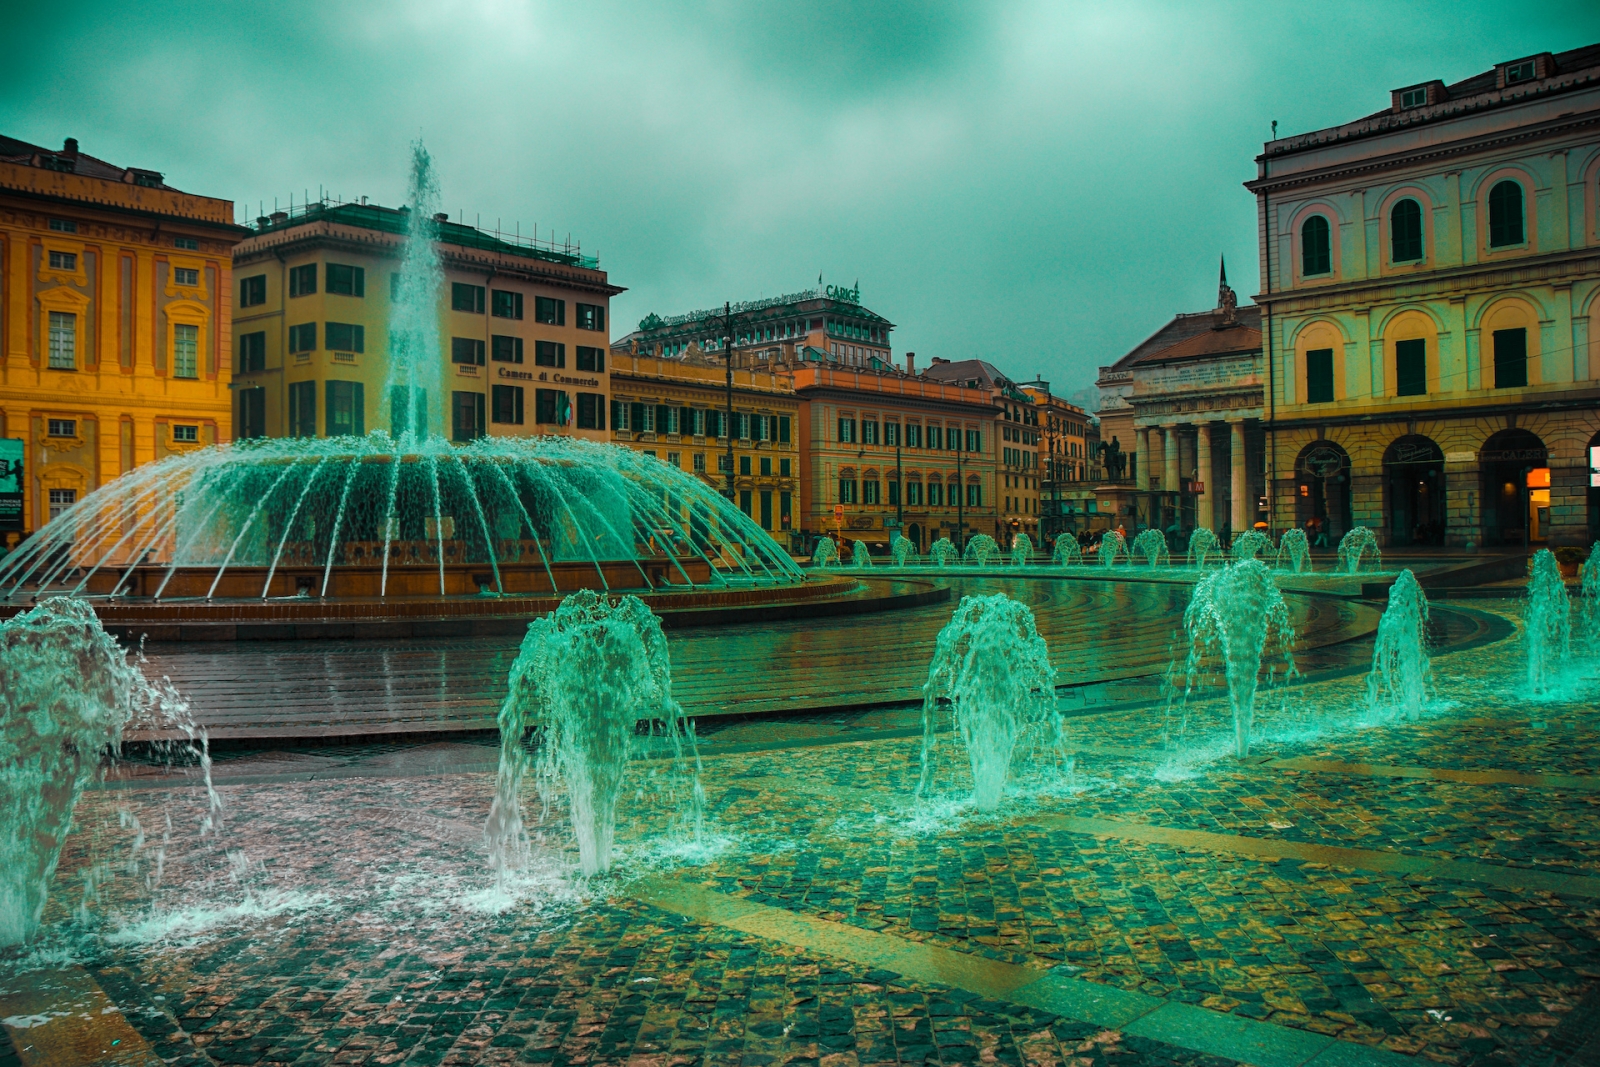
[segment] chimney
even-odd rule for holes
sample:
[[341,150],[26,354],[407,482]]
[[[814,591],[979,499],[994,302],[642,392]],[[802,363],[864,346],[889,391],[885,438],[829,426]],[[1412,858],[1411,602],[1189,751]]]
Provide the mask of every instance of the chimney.
[[916,372],[915,367],[915,352],[906,352],[906,366],[908,375],[915,376]]
[[273,213],[269,216],[270,220],[273,224],[284,223],[288,218],[288,213],[280,210]]
[[63,154],[74,156],[79,155],[79,141],[75,138],[69,137],[64,140]]

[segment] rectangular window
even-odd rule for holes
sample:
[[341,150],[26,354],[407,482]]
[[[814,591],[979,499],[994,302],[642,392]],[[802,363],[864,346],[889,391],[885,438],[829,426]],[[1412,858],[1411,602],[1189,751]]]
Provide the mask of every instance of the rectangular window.
[[1428,103],[1428,91],[1426,87],[1422,87],[1403,91],[1401,97],[1401,108],[1408,109],[1424,106]]
[[791,426],[789,416],[777,416],[778,430],[778,434],[777,439],[779,444],[786,444],[790,443]]
[[922,502],[922,486],[920,482],[912,481],[906,483],[905,490],[905,502],[907,506],[920,506]]
[[74,313],[51,311],[49,315],[48,365],[51,369],[76,370],[76,317]]
[[317,263],[312,263],[299,266],[289,269],[289,296],[294,297],[316,294],[317,290]]
[[295,354],[315,351],[317,347],[317,324],[314,322],[289,326],[289,351]]
[[547,424],[566,425],[570,420],[570,404],[567,393],[560,390],[536,389],[536,423]]
[[1526,328],[1495,330],[1492,334],[1495,389],[1525,387],[1528,383],[1526,333]]
[[1307,403],[1328,403],[1334,401],[1333,362],[1333,349],[1308,350],[1306,354]]
[[483,436],[486,431],[484,416],[485,398],[483,393],[474,391],[454,391],[452,401],[452,440],[459,442],[467,442]]
[[49,251],[48,256],[48,265],[51,270],[76,271],[76,253]]
[[239,302],[241,307],[250,307],[262,305],[266,302],[266,275],[263,274],[240,279],[240,298]]
[[838,503],[851,504],[856,503],[857,484],[854,480],[841,478],[838,483],[839,487]]
[[197,239],[186,237],[175,237],[173,240],[173,247],[180,249],[195,251],[199,250],[199,243]]
[[732,469],[731,457],[724,453],[719,453],[717,459],[717,468],[719,472],[725,474]]
[[981,507],[981,484],[968,484],[966,487],[966,507]]
[[364,297],[364,267],[330,263],[326,267],[326,291],[330,294]]
[[49,229],[56,232],[77,233],[78,229],[76,221],[53,218],[49,220]]
[[665,462],[669,465],[677,468],[681,466],[681,453],[675,452],[667,452]]
[[739,459],[739,471],[740,475],[745,476],[751,475],[752,471],[751,457],[747,455],[742,455],[738,457]]
[[1535,63],[1532,59],[1505,66],[1505,83],[1509,85],[1524,81],[1533,79],[1535,75]]
[[930,450],[940,450],[943,446],[943,430],[939,425],[930,423],[926,428],[926,448]]
[[751,515],[752,505],[752,494],[750,490],[741,490],[739,496],[740,508],[747,516]]
[[456,364],[473,365],[484,365],[485,345],[483,339],[453,337],[451,349],[452,353],[452,362]]
[[896,447],[900,445],[900,425],[896,422],[885,422],[884,427],[884,445],[888,447]]
[[888,487],[887,503],[891,506],[896,506],[900,504],[901,489],[900,482],[891,480],[887,483]]
[[935,481],[930,481],[927,486],[927,502],[929,506],[942,506],[943,500],[943,486],[941,482]]
[[863,504],[874,505],[880,503],[880,482],[874,479],[861,481],[861,499]]
[[617,399],[612,399],[611,405],[612,429],[618,431],[624,431],[629,428],[627,419],[628,405]]
[[865,445],[877,445],[879,425],[876,420],[862,419],[861,424],[861,443]]
[[600,331],[605,329],[605,310],[604,306],[576,303],[575,308],[576,327],[580,329],[594,331]]
[[605,350],[597,347],[583,346],[577,346],[575,352],[576,370],[600,373],[605,371]]
[[458,282],[452,284],[452,311],[482,314],[484,310],[484,287]]
[[605,430],[604,412],[604,398],[603,394],[577,393],[576,425],[580,429]]
[[905,428],[905,447],[910,448],[920,448],[922,443],[922,428],[920,424],[908,423]]
[[328,322],[324,326],[326,347],[330,350],[359,353],[364,351],[364,325]]
[[497,317],[520,320],[524,318],[524,296],[521,292],[494,290],[492,294],[492,303],[491,307],[492,315]]
[[771,457],[764,456],[760,458],[759,473],[763,476],[770,476],[772,473],[772,461]]
[[519,337],[503,335],[493,335],[491,341],[491,356],[494,361],[520,364],[524,362],[524,354],[523,339]]
[[706,459],[704,453],[695,453],[693,456],[693,469],[695,473],[705,474],[706,470]]
[[52,437],[76,437],[76,419],[47,419],[47,434]]
[[781,477],[792,477],[792,461],[788,458],[782,458],[779,462],[779,472]]
[[238,414],[235,437],[242,440],[266,437],[265,416],[265,389],[261,387],[238,389]]
[[565,325],[565,301],[560,299],[541,297],[536,297],[536,322],[561,326]]
[[688,407],[677,408],[678,432],[684,435],[692,435],[695,431],[695,411]]
[[970,452],[978,453],[982,451],[981,444],[981,431],[968,429],[966,432],[966,450]]
[[316,420],[316,381],[303,381],[291,383],[289,387],[289,436],[300,437],[317,437]]
[[565,368],[565,343],[546,341],[536,341],[536,365],[555,368]]
[[703,409],[693,409],[691,416],[691,424],[693,436],[704,437],[706,433],[707,412]]
[[952,451],[960,451],[961,445],[961,430],[956,427],[946,427],[946,449]]
[[364,383],[358,382],[328,380],[325,386],[326,410],[325,418],[326,422],[325,429],[327,436],[364,436]]
[[1401,396],[1427,394],[1426,371],[1426,342],[1422,339],[1397,341],[1395,348],[1396,380],[1396,395]]
[[839,443],[853,443],[856,439],[856,423],[854,419],[839,417],[838,422],[838,435],[837,439]]
[[495,423],[519,425],[524,424],[524,388],[520,386],[495,384],[492,388],[492,418]]
[[769,490],[762,490],[760,494],[760,523],[763,528],[769,530],[773,529],[773,493]]
[[49,519],[53,521],[76,503],[77,489],[49,489],[48,493],[49,511]]
[[788,529],[792,524],[792,494],[786,490],[779,493],[779,519],[781,528]]
[[629,415],[628,428],[634,432],[648,432],[653,430],[653,418],[654,408],[639,402],[634,402],[629,405]]
[[654,424],[657,432],[664,434],[678,434],[678,409],[663,405],[655,405]]
[[177,378],[198,378],[199,326],[192,324],[176,324],[173,328],[173,375]]
[[720,439],[727,439],[729,435],[730,420],[726,411],[718,411],[714,413],[715,436]]

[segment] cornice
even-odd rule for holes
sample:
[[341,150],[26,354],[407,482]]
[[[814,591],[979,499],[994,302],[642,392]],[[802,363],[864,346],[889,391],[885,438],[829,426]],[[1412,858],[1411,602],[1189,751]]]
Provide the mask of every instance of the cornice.
[[796,395],[805,400],[825,399],[839,401],[858,406],[912,406],[933,407],[945,411],[967,414],[981,412],[981,418],[992,418],[995,410],[990,404],[937,398],[894,392],[849,389],[836,386],[819,385],[796,388]]
[[1464,297],[1483,290],[1501,290],[1533,284],[1600,276],[1600,248],[1585,247],[1512,260],[1469,264],[1399,277],[1385,277],[1253,295],[1254,302],[1270,306],[1277,315],[1329,309],[1345,303],[1360,303],[1363,307],[1422,299]]
[[1297,416],[1292,418],[1279,417],[1266,424],[1268,428],[1287,429],[1322,426],[1350,426],[1431,421],[1450,419],[1472,419],[1498,415],[1523,415],[1577,410],[1592,411],[1600,404],[1600,388],[1568,390],[1559,398],[1509,400],[1473,405],[1458,405],[1436,409],[1414,408],[1374,411],[1362,414]]

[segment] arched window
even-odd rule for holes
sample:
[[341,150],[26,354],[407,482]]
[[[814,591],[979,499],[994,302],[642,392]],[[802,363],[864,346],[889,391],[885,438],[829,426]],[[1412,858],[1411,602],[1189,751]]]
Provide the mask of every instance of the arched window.
[[1505,180],[1496,184],[1490,192],[1488,204],[1489,212],[1490,247],[1501,247],[1519,245],[1524,242],[1524,215],[1523,190],[1519,183],[1512,180]]
[[1302,224],[1301,233],[1302,275],[1307,276],[1331,273],[1331,251],[1329,222],[1324,215],[1312,215]]
[[1391,210],[1390,225],[1392,261],[1398,263],[1416,261],[1423,258],[1423,231],[1421,209],[1417,201],[1409,198],[1400,200]]

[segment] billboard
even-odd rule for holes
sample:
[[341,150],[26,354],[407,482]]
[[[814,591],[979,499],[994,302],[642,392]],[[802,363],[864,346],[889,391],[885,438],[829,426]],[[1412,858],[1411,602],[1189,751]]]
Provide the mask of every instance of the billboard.
[[24,483],[24,440],[0,437],[0,532],[21,531],[24,527],[23,491]]

